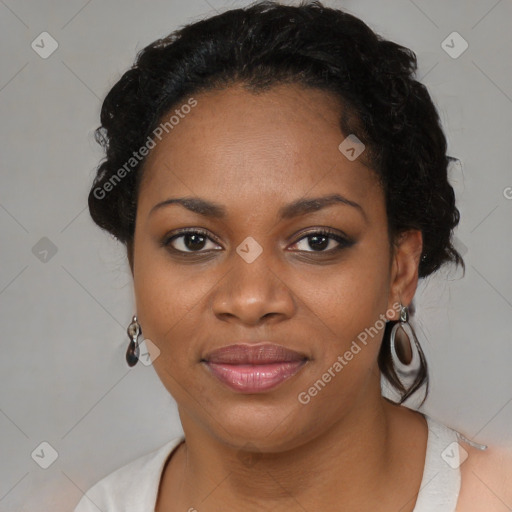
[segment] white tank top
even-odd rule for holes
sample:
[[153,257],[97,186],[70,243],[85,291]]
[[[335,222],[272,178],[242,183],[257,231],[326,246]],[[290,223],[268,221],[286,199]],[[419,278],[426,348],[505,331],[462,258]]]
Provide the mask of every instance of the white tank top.
[[428,436],[424,471],[414,512],[454,512],[459,494],[461,482],[460,465],[464,458],[464,453],[458,443],[459,437],[457,432],[425,415],[428,426]]

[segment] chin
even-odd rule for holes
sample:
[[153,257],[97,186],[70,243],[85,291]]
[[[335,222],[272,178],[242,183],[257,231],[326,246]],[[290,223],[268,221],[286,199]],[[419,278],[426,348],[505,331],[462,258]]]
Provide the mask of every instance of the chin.
[[224,402],[223,406],[218,408],[214,417],[216,421],[212,422],[210,417],[204,418],[210,425],[211,432],[218,440],[235,448],[242,449],[249,443],[261,451],[277,451],[289,449],[300,444],[301,432],[307,430],[307,426],[300,423],[306,419],[304,412],[292,402],[287,406],[283,404],[266,405],[252,403],[249,398],[245,403],[229,405]]

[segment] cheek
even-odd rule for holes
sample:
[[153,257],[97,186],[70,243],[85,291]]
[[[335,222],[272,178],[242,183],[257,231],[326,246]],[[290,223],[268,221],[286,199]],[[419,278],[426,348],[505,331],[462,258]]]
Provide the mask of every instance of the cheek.
[[134,287],[139,315],[141,319],[152,326],[158,327],[158,331],[164,328],[169,330],[175,323],[192,309],[215,283],[213,277],[207,269],[199,264],[181,264],[171,259],[166,249],[158,246],[148,233],[141,232],[136,239],[134,254]]
[[[179,339],[184,327],[188,325],[188,316],[200,299],[207,284],[204,279],[188,277],[182,270],[171,264],[165,253],[164,249],[152,249],[149,241],[141,237],[140,244],[136,245],[134,263],[134,286],[137,314],[143,329],[144,336],[151,339],[160,349],[162,356],[166,357],[172,347],[175,359],[180,355],[175,353],[172,341]],[[185,347],[188,345],[175,343],[177,347]]]
[[[315,314],[314,322],[318,316],[318,341],[312,344],[315,358],[315,363],[305,385],[300,390],[302,399],[307,401],[301,413],[310,418],[322,417],[324,422],[334,421],[346,410],[362,400],[378,386],[379,376],[376,362],[380,348],[385,325],[385,317],[389,284],[388,260],[382,257],[382,263],[377,263],[374,258],[365,256],[361,253],[360,257],[352,259],[344,265],[333,271],[328,284],[321,285],[320,279],[315,282],[308,278],[308,290],[318,289],[304,299]],[[313,421],[308,427],[314,430],[317,424]]]
[[195,330],[197,323],[194,319],[196,308],[200,306],[201,298],[205,292],[205,277],[188,278],[174,268],[159,255],[148,251],[140,250],[134,274],[134,283],[137,312],[143,331],[144,338],[150,339],[158,348],[160,352],[158,356],[153,362],[153,366],[162,383],[178,403],[187,403],[191,392],[194,397],[200,395],[197,379],[192,378],[196,353],[193,354]]
[[315,312],[321,312],[322,317],[334,331],[346,339],[348,335],[353,336],[366,327],[374,323],[381,313],[385,313],[387,306],[390,286],[389,263],[386,252],[382,250],[376,251],[369,247],[360,247],[340,265],[333,266],[327,277],[326,272],[317,274],[309,274],[307,283],[308,295],[307,300],[313,307]]
[[[311,319],[318,327],[318,340],[312,344],[313,353],[317,363],[314,368],[309,380],[312,384],[330,369],[336,377],[324,376],[330,382],[322,392],[318,405],[332,400],[341,404],[346,403],[363,389],[375,368],[385,325],[385,315],[388,303],[389,285],[389,269],[388,246],[384,244],[369,244],[360,247],[339,266],[333,266],[327,280],[326,273],[308,274],[307,285],[303,290],[303,300],[313,313]],[[380,257],[375,256],[376,251],[380,253]]]

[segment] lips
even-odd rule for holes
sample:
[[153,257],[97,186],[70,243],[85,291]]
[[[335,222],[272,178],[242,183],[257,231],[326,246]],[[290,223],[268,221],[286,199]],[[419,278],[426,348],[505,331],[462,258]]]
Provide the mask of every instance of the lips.
[[295,375],[308,360],[306,355],[286,348],[280,345],[265,342],[256,344],[238,344],[226,346],[209,353],[202,361],[209,370],[212,375],[233,390],[244,393],[257,393],[267,391],[274,388]]

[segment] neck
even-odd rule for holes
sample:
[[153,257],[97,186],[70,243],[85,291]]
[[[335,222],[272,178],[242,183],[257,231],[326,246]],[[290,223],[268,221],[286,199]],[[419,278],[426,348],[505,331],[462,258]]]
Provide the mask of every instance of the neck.
[[322,509],[361,510],[380,509],[385,496],[392,500],[393,489],[389,479],[396,477],[404,483],[404,474],[397,475],[396,469],[400,462],[396,452],[397,437],[390,435],[391,425],[405,408],[392,405],[381,396],[379,391],[372,404],[362,403],[322,434],[290,450],[270,453],[261,453],[228,445],[201,428],[180,411],[186,439],[181,452],[174,463],[175,471],[167,480],[169,501],[176,505],[179,501],[185,511],[191,508],[206,512],[210,510],[318,510]]

